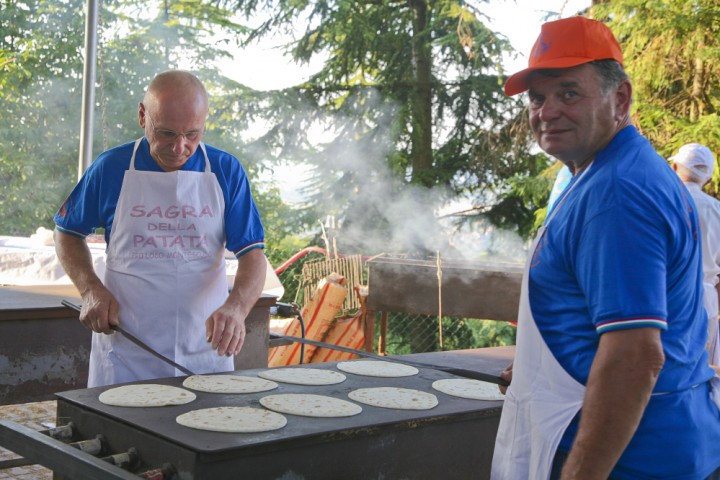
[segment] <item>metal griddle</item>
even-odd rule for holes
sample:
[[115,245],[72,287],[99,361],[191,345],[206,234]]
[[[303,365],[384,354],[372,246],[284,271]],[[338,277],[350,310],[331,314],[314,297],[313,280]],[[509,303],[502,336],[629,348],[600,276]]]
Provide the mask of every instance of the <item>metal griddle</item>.
[[[185,405],[149,408],[112,407],[98,401],[99,393],[113,387],[102,387],[58,393],[58,425],[73,422],[82,437],[91,438],[102,432],[113,451],[124,451],[131,447],[138,448],[144,463],[151,466],[171,462],[178,472],[177,479],[226,478],[258,478],[343,478],[347,479],[398,478],[488,478],[490,463],[502,402],[469,400],[447,395],[430,388],[433,381],[454,376],[442,371],[421,368],[418,375],[398,378],[384,378],[361,376],[343,372],[347,378],[343,383],[326,386],[307,386],[282,383],[275,390],[250,394],[218,394],[195,392],[197,400]],[[177,424],[174,418],[187,411],[220,406],[251,406],[260,408],[259,400],[262,396],[284,393],[312,393],[346,399],[352,389],[380,386],[394,386],[432,392],[438,397],[439,405],[430,410],[398,410],[362,405],[363,412],[357,416],[337,418],[313,418],[287,415],[287,426],[277,431],[244,434],[211,432],[191,429]],[[513,347],[408,355],[401,357],[408,360],[500,373],[512,357]],[[136,383],[157,383],[181,387],[184,376]],[[335,362],[296,367],[337,370]],[[240,375],[255,376],[260,369],[233,372]]]

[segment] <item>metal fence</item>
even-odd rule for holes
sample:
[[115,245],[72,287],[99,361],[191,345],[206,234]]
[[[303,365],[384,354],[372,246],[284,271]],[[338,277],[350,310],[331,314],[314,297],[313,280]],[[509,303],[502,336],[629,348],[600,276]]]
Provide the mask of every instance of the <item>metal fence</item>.
[[[384,346],[385,354],[400,354],[430,352],[497,346],[515,345],[515,327],[505,322],[490,320],[444,317],[439,321],[438,316],[419,315],[402,312],[387,312],[387,336],[381,340],[381,313],[377,312],[375,320],[375,350],[380,345]],[[348,271],[352,272],[346,283],[351,294],[345,304],[344,316],[357,311],[358,303],[350,297],[354,296],[353,287],[359,283],[365,283],[367,278],[367,269],[359,256],[326,261],[325,255],[313,252],[297,260],[278,275],[285,290],[283,301],[296,303],[301,306],[307,301],[318,281],[326,276],[335,266],[336,272],[348,276]]]

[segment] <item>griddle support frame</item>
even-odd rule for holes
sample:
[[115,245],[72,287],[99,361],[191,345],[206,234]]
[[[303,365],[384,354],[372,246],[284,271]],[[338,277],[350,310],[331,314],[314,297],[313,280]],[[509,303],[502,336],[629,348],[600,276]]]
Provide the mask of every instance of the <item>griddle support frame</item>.
[[40,464],[60,474],[76,480],[96,480],[100,478],[111,480],[137,480],[138,476],[54,439],[44,434],[7,420],[0,420],[0,446],[8,449],[30,461],[34,464]]

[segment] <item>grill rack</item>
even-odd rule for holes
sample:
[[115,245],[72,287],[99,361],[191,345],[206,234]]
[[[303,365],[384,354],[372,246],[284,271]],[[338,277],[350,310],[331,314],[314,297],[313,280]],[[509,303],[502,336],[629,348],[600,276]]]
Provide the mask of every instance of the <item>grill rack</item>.
[[107,443],[101,433],[94,438],[73,441],[76,437],[75,427],[71,421],[68,425],[37,431],[8,420],[0,420],[0,444],[22,457],[0,462],[0,470],[23,466],[39,464],[69,478],[80,480],[96,480],[100,478],[111,480],[120,480],[144,478],[150,480],[175,480],[175,469],[170,462],[155,468],[144,468],[138,450],[132,447],[125,452],[113,453],[108,452]]

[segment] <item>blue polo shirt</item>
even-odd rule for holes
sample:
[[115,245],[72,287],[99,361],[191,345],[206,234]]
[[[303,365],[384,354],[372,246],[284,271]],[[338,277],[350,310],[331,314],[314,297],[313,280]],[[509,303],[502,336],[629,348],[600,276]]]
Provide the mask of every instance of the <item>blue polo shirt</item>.
[[[665,356],[665,364],[636,434],[621,457],[612,475],[618,479],[703,479],[720,466],[720,413],[709,397],[709,380],[714,376],[704,347],[707,334],[707,318],[703,305],[701,250],[698,221],[692,199],[667,163],[633,127],[629,126],[618,133],[607,148],[598,153],[586,175],[574,177],[554,207],[556,215],[549,221],[546,233],[535,254],[529,278],[529,295],[533,316],[548,347],[566,371],[580,383],[586,384],[601,334],[609,331],[645,327],[660,329]],[[572,446],[578,423],[577,417],[565,433],[559,448],[566,451]]]

